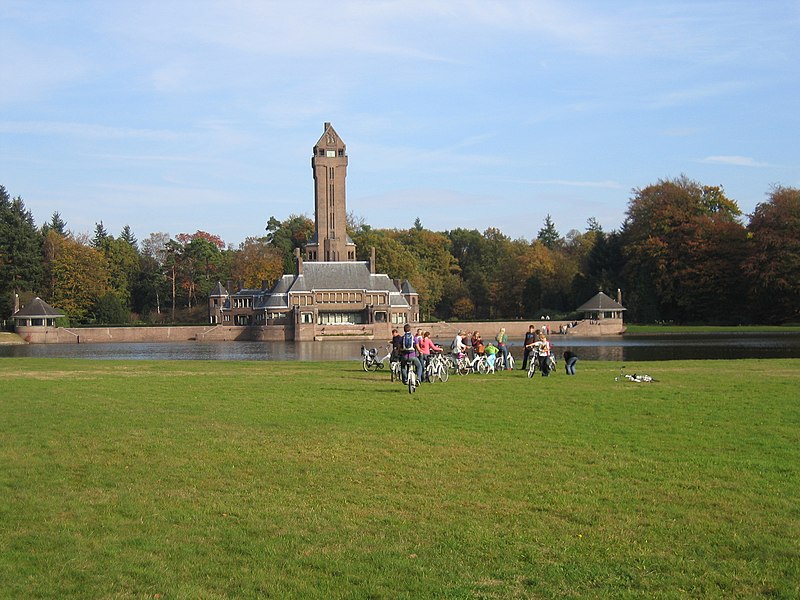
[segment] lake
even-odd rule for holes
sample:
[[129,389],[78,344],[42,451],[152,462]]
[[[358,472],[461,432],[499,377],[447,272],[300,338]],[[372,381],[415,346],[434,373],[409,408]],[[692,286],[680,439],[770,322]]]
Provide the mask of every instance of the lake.
[[[565,350],[571,350],[583,360],[642,361],[690,359],[783,358],[800,358],[800,332],[729,333],[712,333],[641,334],[592,338],[577,338],[555,335],[550,338],[555,352],[560,356]],[[39,357],[132,360],[284,360],[317,361],[340,360],[360,360],[360,348],[363,342],[342,340],[319,342],[196,342],[0,345],[0,357]],[[521,343],[510,343],[515,358],[522,359]],[[385,349],[385,344],[371,342],[364,345]],[[439,340],[440,344],[448,349],[450,341]]]

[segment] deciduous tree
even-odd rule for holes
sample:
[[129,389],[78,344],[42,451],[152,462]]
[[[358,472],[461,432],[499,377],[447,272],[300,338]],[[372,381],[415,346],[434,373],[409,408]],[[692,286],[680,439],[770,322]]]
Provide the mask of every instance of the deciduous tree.
[[778,186],[772,190],[767,201],[759,204],[750,218],[748,228],[750,255],[743,266],[751,287],[753,302],[758,313],[754,318],[772,323],[797,322],[800,318],[800,189]]

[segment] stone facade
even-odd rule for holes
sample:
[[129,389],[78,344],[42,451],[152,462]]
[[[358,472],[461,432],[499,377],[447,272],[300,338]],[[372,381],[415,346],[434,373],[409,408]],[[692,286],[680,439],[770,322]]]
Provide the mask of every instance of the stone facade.
[[419,296],[408,281],[394,281],[384,274],[377,273],[374,248],[368,261],[356,261],[356,246],[346,233],[346,177],[348,161],[345,145],[330,123],[325,123],[323,135],[314,146],[311,162],[314,181],[315,205],[315,233],[305,249],[305,260],[299,249],[295,254],[296,273],[284,275],[272,288],[248,289],[229,281],[224,287],[220,281],[209,296],[210,323],[226,326],[245,326],[271,328],[283,332],[284,339],[311,340],[333,336],[382,337],[388,335],[392,328],[419,320]]

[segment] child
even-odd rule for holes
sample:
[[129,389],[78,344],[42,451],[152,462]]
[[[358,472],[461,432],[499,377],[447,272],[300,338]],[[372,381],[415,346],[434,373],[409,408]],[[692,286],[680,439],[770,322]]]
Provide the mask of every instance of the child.
[[491,341],[489,344],[485,346],[484,350],[486,357],[488,363],[491,370],[494,371],[496,356],[499,350]]

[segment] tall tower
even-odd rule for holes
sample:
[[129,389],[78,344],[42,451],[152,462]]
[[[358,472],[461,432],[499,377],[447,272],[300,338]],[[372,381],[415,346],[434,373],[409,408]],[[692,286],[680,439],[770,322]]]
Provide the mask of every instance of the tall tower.
[[315,232],[313,238],[306,246],[306,259],[310,261],[330,262],[335,261],[354,261],[356,257],[356,246],[346,233],[346,176],[348,161],[345,145],[329,122],[325,122],[323,134],[314,147],[311,163],[314,178],[315,208]]

